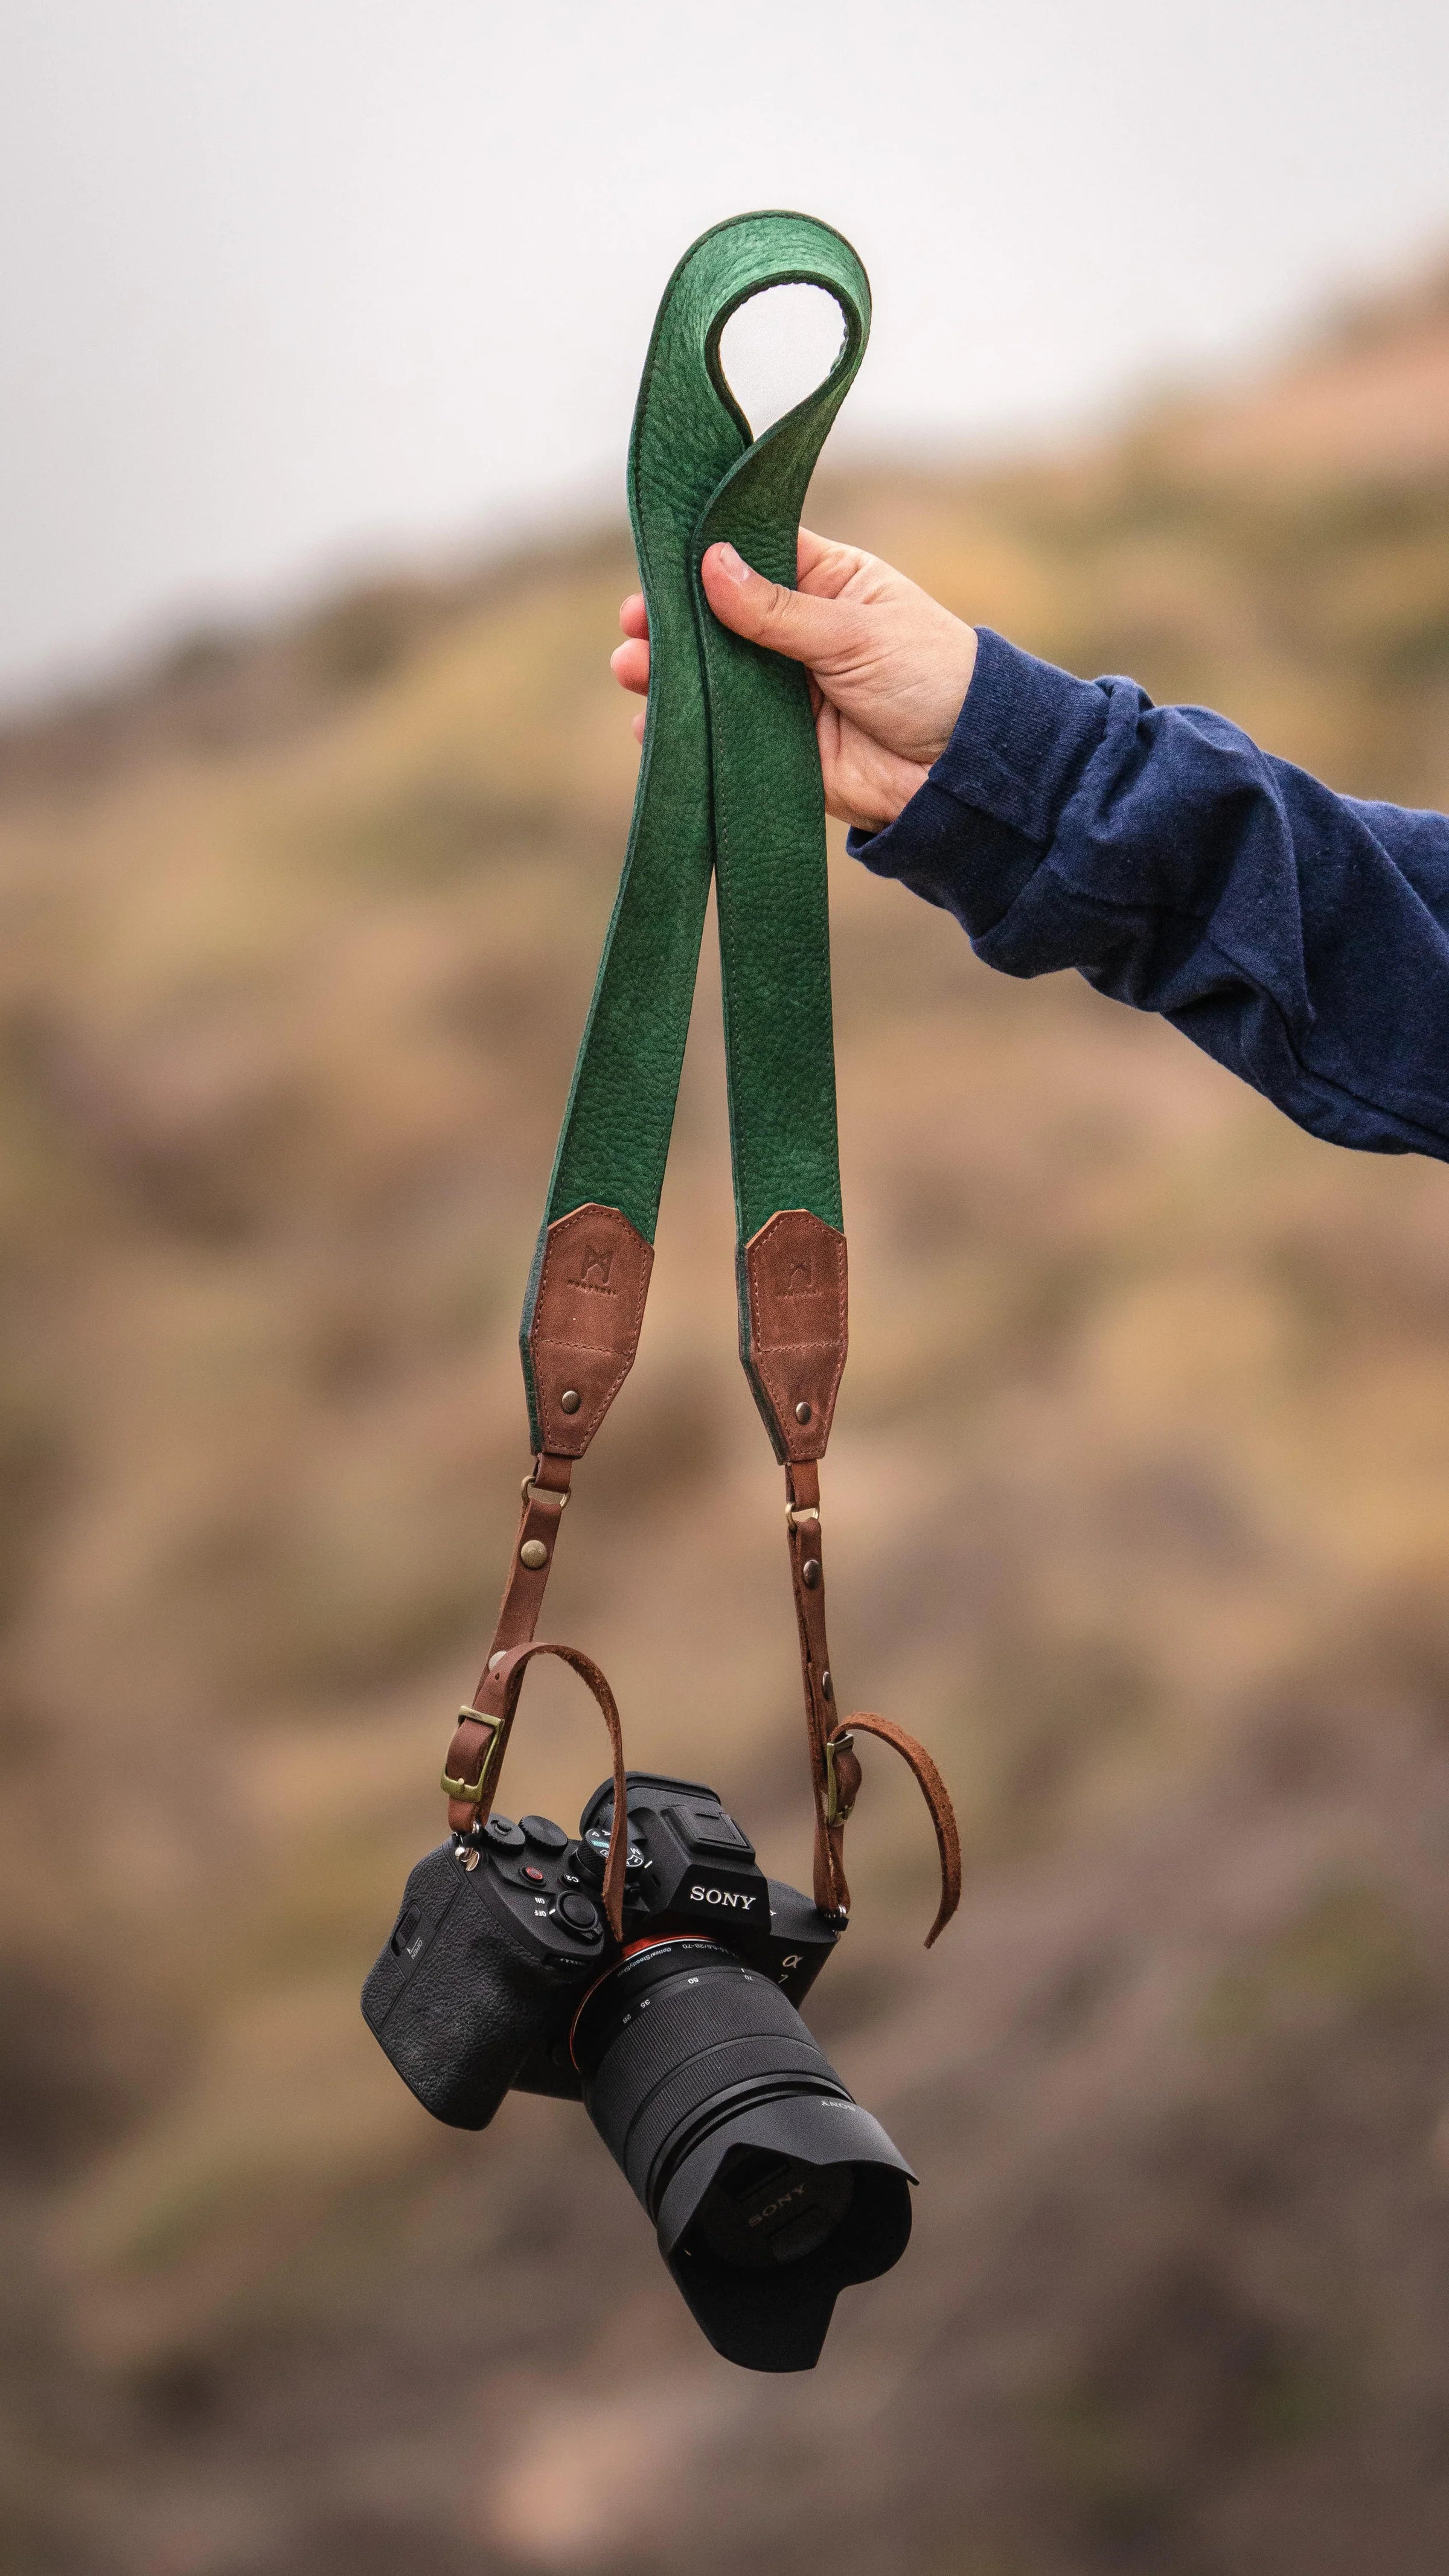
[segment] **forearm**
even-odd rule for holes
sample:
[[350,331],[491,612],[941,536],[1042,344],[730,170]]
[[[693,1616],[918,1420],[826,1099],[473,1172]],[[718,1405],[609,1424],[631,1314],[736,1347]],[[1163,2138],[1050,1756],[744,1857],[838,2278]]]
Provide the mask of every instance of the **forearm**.
[[956,914],[987,963],[1022,977],[1073,966],[1113,998],[1161,1013],[1317,1136],[1370,1150],[1418,1150],[1449,1159],[1449,819],[1344,800],[1290,765],[1268,757],[1227,720],[1199,709],[1156,709],[1130,681],[1080,682],[983,631],[975,674],[951,743],[898,821],[870,839],[852,834],[854,854]]

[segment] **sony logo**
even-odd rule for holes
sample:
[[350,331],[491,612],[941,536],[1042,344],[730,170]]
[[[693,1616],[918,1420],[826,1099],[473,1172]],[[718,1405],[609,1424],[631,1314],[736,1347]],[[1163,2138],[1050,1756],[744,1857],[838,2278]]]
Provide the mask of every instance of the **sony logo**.
[[748,2219],[749,2226],[756,2227],[782,2210],[792,2201],[802,2197],[805,2186],[803,2182],[772,2201]]
[[696,1884],[689,1889],[690,1902],[724,1906],[732,1908],[749,1908],[757,1901],[754,1896]]

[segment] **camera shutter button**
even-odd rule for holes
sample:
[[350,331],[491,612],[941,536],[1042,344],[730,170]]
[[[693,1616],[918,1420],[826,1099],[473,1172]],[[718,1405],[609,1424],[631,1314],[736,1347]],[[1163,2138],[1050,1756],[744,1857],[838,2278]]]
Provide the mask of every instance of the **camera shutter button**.
[[599,1911],[587,1896],[570,1892],[560,1897],[557,1907],[557,1917],[570,1931],[589,1936],[599,1928]]

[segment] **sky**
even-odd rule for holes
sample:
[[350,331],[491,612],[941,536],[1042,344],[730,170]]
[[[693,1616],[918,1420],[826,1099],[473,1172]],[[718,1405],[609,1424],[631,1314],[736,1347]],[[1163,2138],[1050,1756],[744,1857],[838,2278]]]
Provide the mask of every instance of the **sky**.
[[[732,0],[726,9],[668,0],[4,0],[0,33],[0,694],[15,705],[201,622],[262,611],[377,563],[496,544],[621,505],[628,421],[654,310],[676,257],[707,224],[757,205],[798,205],[846,231],[873,276],[875,335],[836,439],[936,449],[1041,441],[1154,385],[1249,360],[1326,302],[1449,247],[1449,11],[1440,0],[1112,0]],[[735,359],[746,401],[776,410],[829,353],[800,300],[782,319],[761,309]]]

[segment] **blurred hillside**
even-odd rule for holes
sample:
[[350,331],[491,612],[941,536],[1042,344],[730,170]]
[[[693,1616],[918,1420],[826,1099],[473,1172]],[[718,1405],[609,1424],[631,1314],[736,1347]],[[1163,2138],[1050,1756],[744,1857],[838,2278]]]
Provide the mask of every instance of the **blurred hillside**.
[[[1449,2494],[1449,1187],[1429,1163],[1349,1157],[1307,1140],[1178,1037],[1062,977],[1018,987],[979,969],[951,923],[835,856],[836,1003],[854,1343],[827,1472],[835,1662],[850,1704],[891,1709],[933,1744],[957,1794],[972,1862],[962,1921],[924,1961],[932,1856],[913,1793],[874,1764],[851,1841],[857,1917],[811,2018],[922,2173],[913,2249],[887,2280],[847,2296],[813,2378],[756,2382],[707,2352],[666,2280],[643,2218],[579,2112],[520,2097],[481,2141],[442,2132],[410,2101],[361,2024],[355,1999],[412,1859],[441,1833],[437,1764],[491,1622],[527,1456],[514,1334],[548,1163],[627,826],[635,751],[607,666],[628,548],[613,532],[465,579],[362,591],[270,635],[197,638],[162,668],[0,739],[0,1370],[3,1843],[5,2555],[18,2576],[761,2575],[826,2557],[841,2576],[1342,2576],[1439,2570]],[[1205,699],[1346,790],[1449,803],[1449,298],[1431,286],[1345,326],[1239,397],[1163,406],[1108,446],[1015,474],[857,473],[820,491],[812,520],[890,556],[963,612],[1080,671],[1129,670],[1159,697]],[[730,1203],[715,984],[706,965],[639,1363],[575,1489],[548,1624],[598,1654],[621,1696],[632,1759],[710,1778],[790,1876],[809,1866],[794,1650],[776,1471],[734,1357]],[[605,1768],[597,1720],[548,1674],[531,1679],[503,1803],[570,1816]]]

